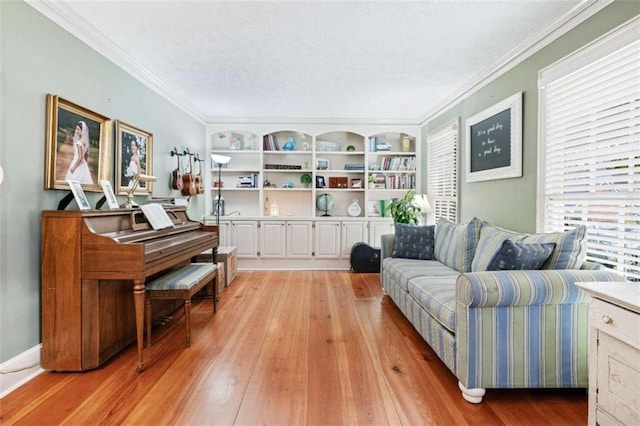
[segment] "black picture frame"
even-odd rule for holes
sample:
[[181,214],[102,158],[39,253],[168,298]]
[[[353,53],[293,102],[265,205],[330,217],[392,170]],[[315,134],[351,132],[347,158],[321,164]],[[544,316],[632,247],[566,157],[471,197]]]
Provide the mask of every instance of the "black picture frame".
[[326,182],[324,177],[322,176],[316,176],[316,188],[326,188]]

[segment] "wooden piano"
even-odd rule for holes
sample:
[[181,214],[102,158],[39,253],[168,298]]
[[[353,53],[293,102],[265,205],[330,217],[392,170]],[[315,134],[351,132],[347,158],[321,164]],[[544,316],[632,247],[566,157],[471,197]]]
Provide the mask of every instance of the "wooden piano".
[[63,371],[83,371],[96,368],[137,338],[138,362],[136,372],[143,371],[143,345],[145,282],[176,267],[182,266],[204,251],[212,249],[214,262],[218,241],[218,226],[207,226],[189,219],[185,208],[168,208],[167,212],[174,224],[173,228],[152,230],[140,210],[127,210],[42,211],[42,265],[41,274],[42,296],[42,368]]

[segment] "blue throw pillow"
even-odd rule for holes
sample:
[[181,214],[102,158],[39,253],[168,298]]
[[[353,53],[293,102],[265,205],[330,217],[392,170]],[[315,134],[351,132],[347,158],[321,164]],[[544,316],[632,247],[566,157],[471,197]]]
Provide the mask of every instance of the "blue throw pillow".
[[426,260],[430,260],[434,259],[434,242],[435,226],[420,226],[395,223],[395,235],[394,244],[392,252],[392,257],[397,258],[402,258]]
[[502,244],[501,248],[496,254],[487,268],[488,271],[503,270],[539,270],[552,253],[556,245],[555,243],[532,244],[522,243],[516,243],[506,239]]

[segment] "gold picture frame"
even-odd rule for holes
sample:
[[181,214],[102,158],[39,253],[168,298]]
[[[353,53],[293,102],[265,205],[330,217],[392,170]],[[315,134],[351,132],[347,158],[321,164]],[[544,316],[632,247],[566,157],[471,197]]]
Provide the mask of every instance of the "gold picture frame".
[[[119,120],[116,120],[116,151],[115,190],[117,195],[126,195],[129,191],[134,183],[134,178],[135,174],[153,175],[153,163],[153,134]],[[134,191],[134,194],[141,195],[152,195],[152,182],[140,182]]]
[[111,147],[111,119],[88,109],[61,98],[56,95],[48,94],[47,99],[45,147],[45,162],[44,189],[70,189],[69,180],[78,181],[82,187],[84,191],[97,192],[103,192],[99,180],[109,180],[111,169],[110,163]]

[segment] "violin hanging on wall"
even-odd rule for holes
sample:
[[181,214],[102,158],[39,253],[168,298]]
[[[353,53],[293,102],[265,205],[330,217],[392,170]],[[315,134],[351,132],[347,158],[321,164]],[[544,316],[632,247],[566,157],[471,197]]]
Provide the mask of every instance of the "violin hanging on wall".
[[183,186],[182,191],[183,195],[197,195],[197,190],[195,186],[195,181],[193,173],[192,159],[193,153],[192,155],[187,148],[186,153],[189,157],[189,168],[188,172],[184,173],[182,178],[183,182]]
[[198,164],[198,172],[194,177],[195,185],[197,193],[200,194],[204,193],[204,182],[203,182],[201,173],[202,169],[202,162],[205,160],[201,160],[198,153],[196,153],[195,156],[195,160]]
[[182,190],[183,188],[182,170],[180,162],[180,157],[185,154],[179,154],[179,152],[175,146],[173,151],[171,151],[171,156],[177,156],[177,168],[173,170],[172,175],[171,185],[172,189],[178,190]]

